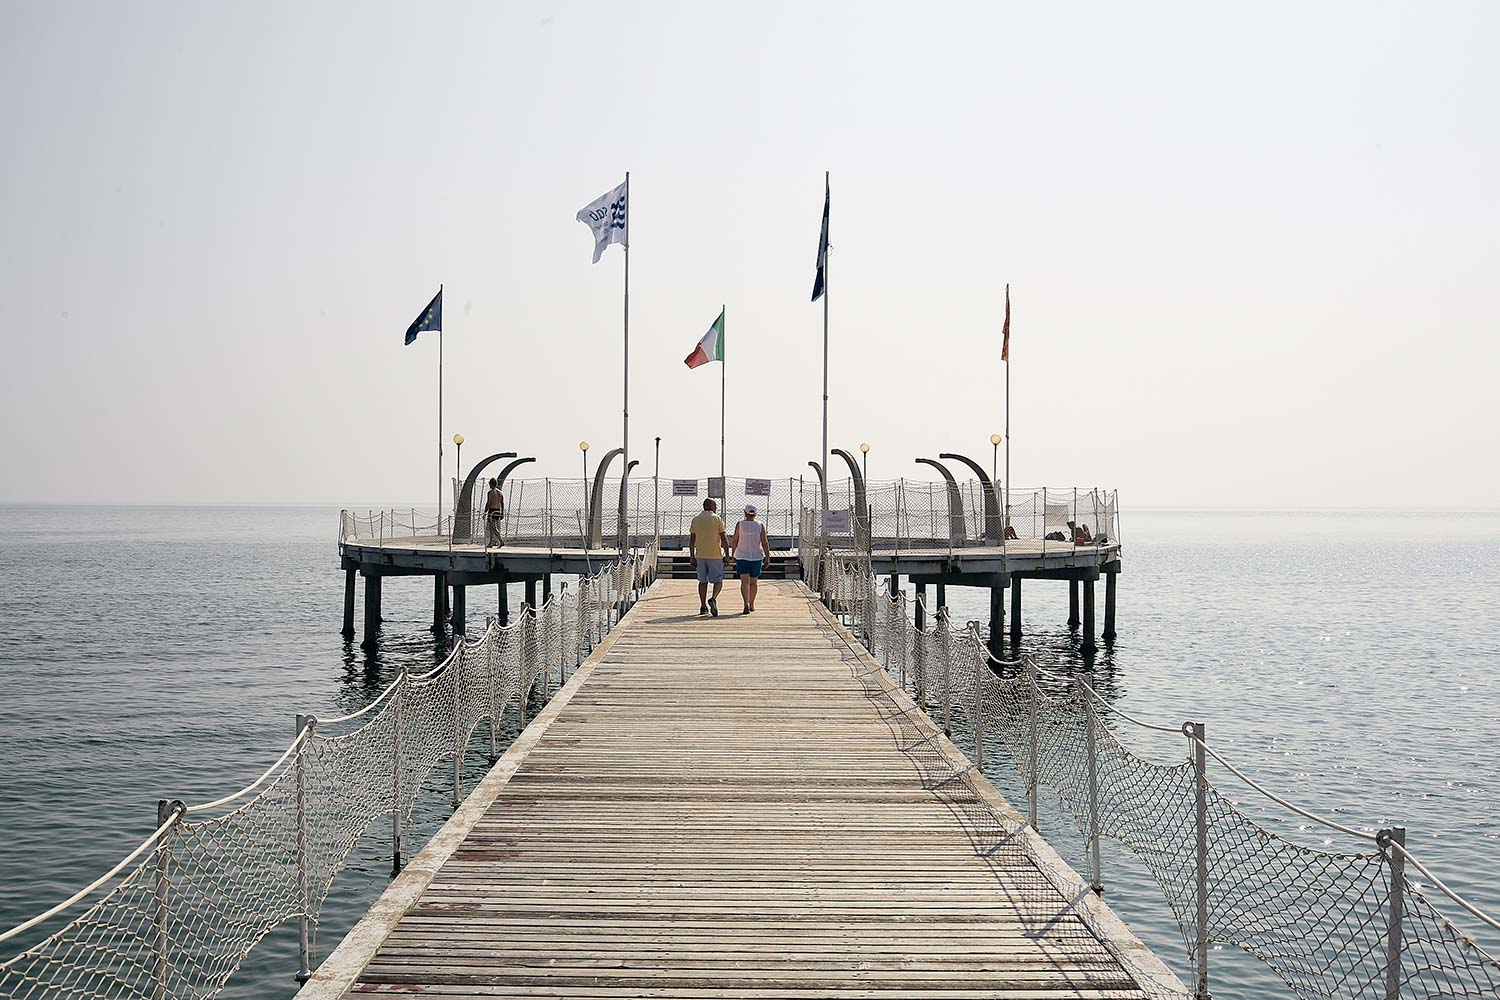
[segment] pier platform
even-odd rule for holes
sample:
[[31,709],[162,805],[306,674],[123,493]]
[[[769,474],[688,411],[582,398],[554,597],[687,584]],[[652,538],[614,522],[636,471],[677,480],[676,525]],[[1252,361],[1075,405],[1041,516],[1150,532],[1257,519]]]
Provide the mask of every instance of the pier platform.
[[[726,586],[721,618],[700,617],[694,583],[661,579],[650,588],[301,990],[298,1000],[333,1000],[364,995],[611,998],[811,997],[1134,998],[1182,986],[1025,823],[799,581],[765,581],[755,614],[740,616],[737,588]],[[890,706],[926,729],[923,767],[899,744]],[[931,782],[933,756],[953,777]]]

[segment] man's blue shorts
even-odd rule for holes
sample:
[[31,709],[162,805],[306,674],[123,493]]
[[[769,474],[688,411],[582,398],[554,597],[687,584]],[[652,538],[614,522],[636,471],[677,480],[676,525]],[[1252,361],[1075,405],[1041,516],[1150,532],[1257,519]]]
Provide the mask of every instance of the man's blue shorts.
[[749,576],[757,579],[761,577],[763,565],[763,560],[746,560],[736,559],[736,576]]
[[715,583],[722,583],[724,579],[724,564],[722,559],[698,558],[696,572],[698,582]]

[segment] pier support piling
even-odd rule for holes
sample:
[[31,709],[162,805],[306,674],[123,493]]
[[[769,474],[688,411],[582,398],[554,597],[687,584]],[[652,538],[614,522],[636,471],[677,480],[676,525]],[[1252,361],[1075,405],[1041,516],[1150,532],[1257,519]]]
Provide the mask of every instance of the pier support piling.
[[1010,637],[1013,642],[1019,643],[1021,636],[1021,578],[1019,574],[1012,574],[1010,583],[1011,595],[1011,610]]
[[1083,618],[1082,651],[1087,655],[1096,652],[1097,648],[1095,640],[1095,581],[1086,579],[1083,583]]
[[500,582],[497,587],[498,592],[497,601],[497,611],[499,624],[503,627],[508,626],[510,622],[509,613],[509,594],[507,582]]
[[525,606],[535,612],[537,608],[537,581],[534,579],[527,579],[524,584],[524,602]]
[[435,573],[434,578],[433,613],[432,631],[441,632],[446,615],[447,595],[446,573]]
[[368,650],[375,647],[381,619],[381,577],[373,574],[366,574],[364,586],[364,638],[361,645]]
[[916,598],[914,614],[914,621],[915,629],[919,632],[924,631],[925,619],[925,612],[926,584],[918,582],[914,584]]
[[946,608],[946,586],[940,583],[936,585],[936,602],[937,610],[941,611],[942,609]]
[[990,586],[989,631],[989,653],[997,659],[1003,658],[1003,650],[1005,623],[1004,603],[1005,589],[997,583]]
[[453,585],[451,623],[454,634],[463,634],[466,630],[466,585]]
[[355,585],[356,570],[351,567],[345,571],[346,575],[344,593],[343,613],[341,634],[346,638],[352,638],[355,633],[354,621],[355,617]]
[[1069,615],[1067,624],[1070,630],[1076,630],[1080,625],[1080,604],[1079,581],[1071,579],[1068,583],[1069,589]]
[[1117,572],[1107,572],[1105,580],[1105,605],[1102,637],[1105,644],[1112,644],[1116,636],[1115,621]]
[[552,576],[549,572],[542,575],[542,592],[541,599],[544,606],[552,595]]

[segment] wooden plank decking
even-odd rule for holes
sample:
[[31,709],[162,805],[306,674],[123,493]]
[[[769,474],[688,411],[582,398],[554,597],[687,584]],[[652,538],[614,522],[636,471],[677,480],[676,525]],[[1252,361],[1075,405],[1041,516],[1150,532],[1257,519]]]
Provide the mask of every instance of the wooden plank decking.
[[303,991],[306,997],[421,994],[448,997],[918,997],[1135,997],[1144,995],[1114,955],[1140,946],[1119,924],[1108,949],[1077,914],[1077,906],[1102,904],[1065,898],[1020,845],[1029,832],[983,858],[956,810],[927,788],[854,673],[873,665],[830,621],[799,583],[765,582],[756,614],[740,617],[736,584],[726,586],[720,619],[699,618],[693,583],[661,580],[500,765],[486,795],[429,849],[429,883],[368,918]]

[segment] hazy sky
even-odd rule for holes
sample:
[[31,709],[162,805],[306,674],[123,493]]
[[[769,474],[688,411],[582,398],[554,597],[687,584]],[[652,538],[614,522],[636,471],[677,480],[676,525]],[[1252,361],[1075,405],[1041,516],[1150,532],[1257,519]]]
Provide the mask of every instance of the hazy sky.
[[718,371],[681,362],[726,303],[731,476],[796,476],[819,451],[821,308],[809,302],[825,168],[833,172],[831,440],[851,449],[868,440],[872,477],[929,476],[912,458],[957,449],[985,459],[1005,413],[999,335],[1004,282],[1012,283],[1014,483],[1117,486],[1124,505],[1500,506],[1500,204],[1499,7],[1493,3],[1081,4],[601,4],[4,3],[0,5],[0,206],[0,299],[7,315],[0,358],[0,501],[431,501],[436,490],[436,336],[403,347],[403,329],[445,282],[446,435],[466,434],[465,459],[496,449],[537,455],[536,475],[577,475],[580,437],[601,453],[620,437],[621,248],[591,265],[591,237],[574,212],[632,172],[631,443],[649,475],[651,438],[662,435],[663,475],[705,476],[718,470]]

